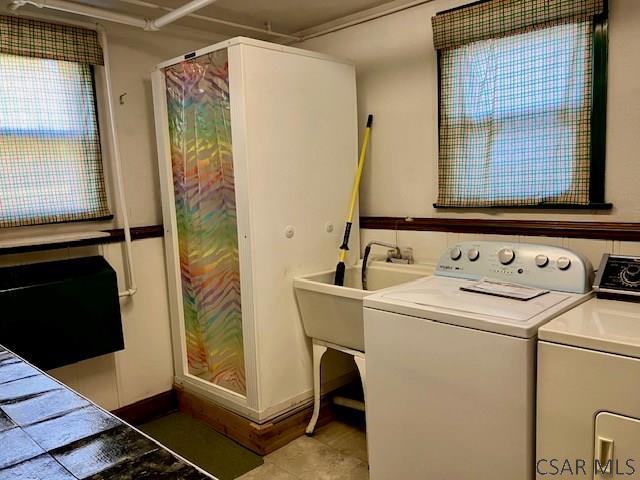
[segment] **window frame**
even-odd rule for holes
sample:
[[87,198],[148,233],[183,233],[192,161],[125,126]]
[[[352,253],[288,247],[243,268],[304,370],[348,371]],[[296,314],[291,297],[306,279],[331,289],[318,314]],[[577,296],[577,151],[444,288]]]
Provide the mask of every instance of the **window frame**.
[[[0,240],[12,241],[14,239],[30,239],[37,243],[39,238],[46,238],[50,235],[58,235],[92,233],[116,227],[116,213],[122,207],[115,200],[115,173],[113,163],[114,150],[116,146],[111,134],[111,121],[108,104],[110,100],[105,78],[108,59],[105,56],[105,65],[99,68],[95,65],[89,65],[92,79],[98,138],[100,147],[103,176],[107,204],[111,213],[101,217],[24,225],[0,228]],[[97,32],[100,43],[105,51],[108,47],[103,44],[104,38],[101,34],[101,27],[94,23],[64,19],[54,19],[48,15],[35,12],[30,12],[25,18],[39,21],[50,22],[79,27]]]
[[[467,206],[445,206],[434,203],[433,208],[445,210],[476,210],[480,209],[499,210],[503,209],[534,210],[609,210],[613,209],[613,204],[605,201],[606,130],[608,57],[608,0],[604,0],[604,7],[602,13],[593,17],[592,50],[592,82],[590,167],[589,188],[589,204],[566,204],[544,203],[533,205]],[[437,50],[437,65],[438,147],[439,151],[441,147],[441,139],[440,134],[442,110],[442,89],[441,50]],[[437,14],[447,13],[487,2],[493,0],[482,0],[439,12]]]

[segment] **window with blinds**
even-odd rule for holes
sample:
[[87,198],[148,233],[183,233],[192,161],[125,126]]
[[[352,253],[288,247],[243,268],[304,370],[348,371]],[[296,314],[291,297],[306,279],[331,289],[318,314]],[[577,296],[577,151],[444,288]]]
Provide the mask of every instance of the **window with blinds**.
[[0,138],[0,227],[8,227],[111,218],[105,187],[94,91],[93,65],[102,63],[102,55],[95,33],[87,30],[10,17],[0,17]]
[[439,155],[437,207],[495,207],[584,206],[604,205],[604,108],[596,109],[605,99],[601,77],[606,74],[606,63],[602,63],[601,51],[594,47],[595,31],[601,32],[604,8],[602,1],[536,1],[494,0],[439,14],[433,18],[434,39],[439,61]]

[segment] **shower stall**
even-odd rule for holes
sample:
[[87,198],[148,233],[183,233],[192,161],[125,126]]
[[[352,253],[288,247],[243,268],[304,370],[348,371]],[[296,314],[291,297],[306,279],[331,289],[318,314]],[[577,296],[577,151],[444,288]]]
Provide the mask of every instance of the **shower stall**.
[[[298,315],[292,284],[293,277],[331,267],[335,263],[357,158],[357,135],[355,72],[351,63],[304,50],[243,38],[235,38],[159,64],[152,76],[170,302],[176,383],[185,389],[212,400],[255,421],[265,421],[308,402],[313,393],[310,347]],[[337,383],[348,374],[351,364],[335,364],[327,380]],[[358,225],[356,221],[352,235],[352,263],[358,259]]]

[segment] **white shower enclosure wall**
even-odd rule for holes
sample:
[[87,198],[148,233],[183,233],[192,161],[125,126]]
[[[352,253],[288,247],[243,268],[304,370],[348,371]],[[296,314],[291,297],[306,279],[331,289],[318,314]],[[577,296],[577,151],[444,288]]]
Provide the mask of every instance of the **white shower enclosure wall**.
[[[351,63],[316,53],[244,38],[235,38],[162,63],[152,74],[164,226],[176,383],[188,391],[203,396],[259,423],[298,407],[312,399],[312,365],[309,340],[305,336],[295,300],[292,282],[295,276],[331,268],[336,262],[358,154],[355,71]],[[354,366],[346,360],[337,359],[326,380],[337,384],[348,377]],[[352,226],[350,263],[357,261],[359,250],[358,220]]]

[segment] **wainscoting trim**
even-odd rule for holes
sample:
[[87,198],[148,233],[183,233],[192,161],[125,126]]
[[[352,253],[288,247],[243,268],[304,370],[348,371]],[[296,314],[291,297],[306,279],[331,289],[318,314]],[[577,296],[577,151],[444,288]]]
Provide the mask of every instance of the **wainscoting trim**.
[[430,218],[375,217],[360,217],[360,228],[371,229],[429,231],[505,235],[559,237],[629,241],[640,241],[640,223],[608,222],[550,221],[528,220],[465,219],[443,218],[438,217]]

